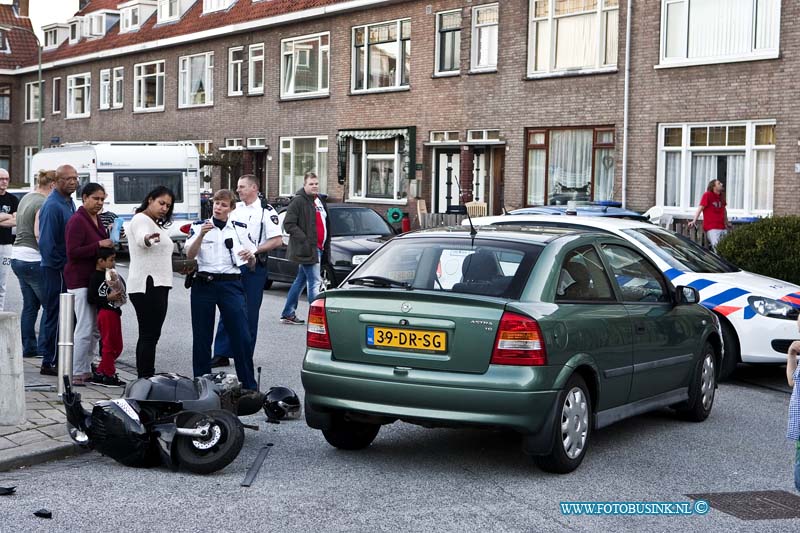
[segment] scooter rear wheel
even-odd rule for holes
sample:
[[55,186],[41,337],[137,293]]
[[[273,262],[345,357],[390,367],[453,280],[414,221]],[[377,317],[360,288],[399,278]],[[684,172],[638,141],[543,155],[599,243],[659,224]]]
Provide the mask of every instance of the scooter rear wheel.
[[187,470],[200,474],[207,474],[220,470],[232,462],[238,455],[243,445],[244,439],[244,428],[239,418],[227,411],[219,410],[213,410],[203,413],[193,414],[183,420],[180,427],[192,429],[200,428],[208,424],[209,428],[209,435],[205,438],[197,438],[182,436],[177,436],[175,453],[178,463]]

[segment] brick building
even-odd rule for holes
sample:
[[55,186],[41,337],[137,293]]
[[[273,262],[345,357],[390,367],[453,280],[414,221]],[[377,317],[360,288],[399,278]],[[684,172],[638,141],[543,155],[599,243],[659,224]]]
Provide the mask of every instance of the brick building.
[[[642,0],[629,6],[625,0],[200,0],[88,0],[72,19],[46,27],[43,56],[44,144],[94,140],[193,140],[204,153],[214,187],[227,187],[240,172],[256,172],[271,198],[294,193],[306,170],[317,170],[330,197],[385,208],[395,206],[414,213],[416,199],[425,199],[429,210],[442,212],[470,198],[487,203],[490,214],[519,206],[580,200],[615,200],[640,211],[657,204],[673,214],[691,214],[709,178],[726,182],[731,215],[793,214],[800,115],[792,100],[792,74],[799,71],[800,30],[790,24],[800,13],[798,3],[776,0]],[[37,148],[38,93],[35,45],[13,46],[21,31],[6,29],[16,64],[0,63],[0,90],[10,90],[10,116],[0,126],[0,164],[10,165],[13,177],[28,174],[27,161]],[[628,13],[634,22],[630,29],[630,61],[626,61]],[[25,10],[26,0],[18,4],[14,16]],[[22,16],[13,24],[31,26]]]

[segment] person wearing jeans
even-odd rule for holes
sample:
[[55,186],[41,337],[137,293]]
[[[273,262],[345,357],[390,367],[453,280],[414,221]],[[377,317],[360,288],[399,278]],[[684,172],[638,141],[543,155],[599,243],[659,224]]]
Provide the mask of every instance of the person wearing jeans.
[[19,200],[13,194],[6,192],[10,181],[10,177],[6,169],[0,168],[0,311],[4,311],[4,307],[6,288],[6,281],[12,258],[12,245],[14,242],[14,237],[12,233],[12,229],[16,224],[16,213],[18,208]]
[[304,175],[304,185],[293,198],[287,210],[283,225],[285,232],[289,234],[289,242],[287,252],[287,259],[298,264],[298,273],[289,291],[280,319],[283,324],[303,324],[306,322],[296,316],[296,310],[303,285],[307,286],[308,302],[313,301],[319,293],[321,280],[320,271],[321,263],[326,262],[330,255],[330,224],[325,200],[319,195],[319,180],[312,171]]
[[134,307],[137,316],[139,337],[136,348],[136,358],[137,374],[139,378],[146,378],[155,375],[156,349],[167,313],[169,292],[172,286],[172,260],[173,244],[167,228],[171,222],[174,205],[174,193],[167,187],[159,186],[148,193],[126,229],[128,237],[130,260],[127,289],[129,298]]
[[[42,258],[38,247],[38,214],[47,196],[52,192],[55,181],[55,171],[41,171],[37,178],[37,188],[23,197],[19,204],[17,214],[17,231],[16,238],[12,251],[11,267],[18,280],[23,299],[23,306],[21,316],[21,334],[24,357],[46,356],[46,352],[43,343],[37,343],[35,325],[44,296],[41,262]],[[41,332],[45,316],[42,314]]]
[[60,293],[67,291],[63,276],[63,270],[66,263],[66,252],[65,229],[69,219],[75,211],[75,205],[71,197],[78,184],[78,175],[76,169],[69,165],[62,165],[56,169],[56,179],[55,190],[46,199],[39,214],[39,246],[41,258],[43,286],[42,296],[43,316],[43,325],[40,331],[39,350],[44,356],[40,372],[44,375],[57,375],[56,363],[57,351],[56,343],[58,330]]

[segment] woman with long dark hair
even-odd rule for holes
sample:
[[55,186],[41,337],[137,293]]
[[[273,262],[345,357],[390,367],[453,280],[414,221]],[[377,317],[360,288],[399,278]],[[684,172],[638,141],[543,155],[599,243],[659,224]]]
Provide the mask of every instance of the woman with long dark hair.
[[93,356],[98,355],[97,350],[100,337],[97,327],[96,318],[97,312],[95,306],[89,303],[87,296],[90,280],[95,270],[96,256],[99,248],[113,248],[113,243],[109,238],[108,233],[98,216],[102,210],[106,195],[104,188],[99,183],[87,183],[81,190],[82,204],[67,222],[65,232],[67,260],[64,270],[64,280],[69,293],[75,295],[74,306],[76,321],[74,337],[73,368],[72,383],[77,386],[86,385],[92,379],[91,364]]
[[130,300],[135,308],[139,327],[139,338],[136,349],[137,374],[140,379],[155,375],[155,358],[156,348],[167,312],[169,291],[172,286],[172,263],[173,243],[169,235],[167,228],[171,223],[175,200],[175,195],[168,187],[159,186],[148,193],[129,224],[127,230],[130,258],[130,264],[127,288]]

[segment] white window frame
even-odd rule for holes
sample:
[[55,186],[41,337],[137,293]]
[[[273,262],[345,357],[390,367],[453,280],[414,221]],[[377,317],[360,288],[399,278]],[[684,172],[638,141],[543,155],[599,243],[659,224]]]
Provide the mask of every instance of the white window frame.
[[220,150],[228,151],[240,151],[244,150],[244,138],[225,138],[225,147]]
[[211,13],[224,10],[231,6],[231,0],[203,0],[203,14]]
[[[689,24],[690,6],[691,0],[661,0],[660,47],[660,62],[655,68],[666,68],[725,63],[774,59],[780,57],[780,38],[781,2],[777,0],[777,6],[774,18],[775,35],[773,39],[774,46],[761,50],[755,49],[756,30],[755,19],[756,0],[752,0],[752,9],[743,16],[750,17],[751,29],[751,36],[750,40],[752,47],[750,52],[742,54],[733,54],[722,56],[711,56],[699,58],[688,58]],[[684,25],[686,32],[685,36],[687,49],[685,58],[666,58],[667,42],[667,14],[669,5],[685,3],[685,20]]]
[[[76,20],[69,23],[69,44],[75,44],[79,42],[82,36],[82,20]],[[75,36],[73,39],[73,32]]]
[[[131,32],[139,29],[141,25],[141,11],[139,6],[131,6],[121,10],[120,23],[121,33]],[[134,24],[134,12],[136,15],[136,21]]]
[[[165,98],[165,61],[163,60],[134,64],[134,113],[163,112],[165,108],[164,104]],[[145,107],[140,105],[140,99],[144,98],[145,78],[156,77],[156,105],[153,107]],[[152,74],[143,74],[145,67],[156,65],[156,72]],[[159,106],[159,97],[160,95],[161,101]]]
[[99,109],[103,110],[110,109],[111,105],[111,94],[112,90],[111,69],[101,69],[99,75]]
[[[43,98],[44,79],[39,87],[39,81],[30,82],[25,84],[25,108],[24,123],[34,123],[39,122],[39,115],[43,107],[41,102],[34,106],[33,90],[38,89],[38,95],[39,99]],[[45,117],[41,117],[42,122]]]
[[[498,67],[500,44],[499,3],[494,3],[477,6],[472,7],[471,28],[471,45],[470,68],[470,72],[491,72],[496,71]],[[477,64],[480,46],[480,42],[477,37],[478,33],[478,28],[483,27],[488,27],[490,26],[497,26],[497,42],[495,45],[497,49],[497,57],[494,64],[482,66]],[[492,8],[496,9],[498,13],[498,19],[496,23],[478,25],[478,12]]]
[[[433,130],[435,131],[430,131],[429,142],[433,144],[456,144],[460,142],[460,132],[451,130]],[[443,140],[436,140],[436,137],[440,135],[445,139]]]
[[[67,76],[67,97],[66,102],[67,106],[66,119],[74,119],[87,118],[91,116],[91,72],[85,72],[83,73]],[[76,89],[85,91],[85,113],[76,113],[74,110],[74,97]],[[83,80],[87,83],[79,86],[75,83],[79,79]]]
[[[403,156],[400,150],[400,137],[394,137],[395,148],[393,156],[389,154],[375,154],[371,155],[367,153],[367,140],[351,138],[348,144],[349,158],[348,172],[349,190],[349,197],[347,201],[379,204],[396,205],[407,205],[407,199],[400,197],[402,193],[401,188],[402,181],[401,177],[402,171]],[[355,165],[361,165],[362,193],[368,190],[368,162],[377,160],[394,160],[394,199],[374,198],[367,196],[356,196],[355,183]],[[362,143],[362,149],[360,161],[356,160],[358,155],[353,151],[355,143]]]
[[0,30],[0,53],[11,54],[11,48],[7,33],[5,30]]
[[106,23],[106,16],[103,12],[98,14],[93,14],[88,16],[89,26],[89,30],[87,33],[89,37],[101,37],[105,35]]
[[[597,5],[594,10],[582,12],[582,14],[596,13],[597,56],[594,66],[587,67],[560,69],[556,69],[556,55],[558,43],[557,31],[553,31],[559,19],[574,16],[579,13],[571,13],[567,15],[555,15],[555,0],[548,0],[548,15],[541,17],[537,17],[535,11],[535,0],[529,0],[529,28],[527,69],[529,78],[557,76],[567,74],[600,73],[617,71],[617,61],[616,57],[609,63],[605,63],[607,36],[608,28],[606,22],[607,14],[614,11],[619,12],[619,4],[608,6],[605,0],[597,0]],[[537,45],[538,39],[537,30],[539,23],[547,23],[549,39],[548,45],[547,64],[545,68],[535,68],[538,55]],[[619,32],[619,14],[616,31]],[[617,45],[617,56],[619,56],[619,45]]]
[[57,48],[59,44],[58,33],[59,33],[57,28],[53,28],[44,32],[44,45],[43,49],[48,50],[52,49]]
[[[462,26],[463,24],[463,14],[461,8],[453,10],[449,10],[435,13],[435,46],[434,69],[435,75],[444,77],[445,76],[454,76],[460,74],[460,67],[453,70],[440,70],[441,39],[442,35],[440,32],[440,18],[445,15],[457,13],[462,17]],[[460,30],[459,47],[463,36],[463,25]]]
[[266,137],[250,137],[246,139],[246,145],[248,149],[255,149],[257,150],[266,148]]
[[[405,21],[411,24],[411,18],[403,18],[401,19],[389,20],[358,26],[354,26],[351,30],[351,92],[356,94],[409,90],[410,86],[410,78],[411,74],[409,71],[409,79],[407,84],[402,84],[403,65],[403,45],[402,26]],[[388,87],[372,88],[368,88],[368,82],[370,75],[369,68],[369,28],[376,26],[381,26],[393,23],[397,25],[396,31],[399,56],[398,63],[399,68],[396,69],[394,85]],[[356,89],[357,63],[358,63],[355,36],[358,29],[364,30],[364,79],[363,89]],[[411,41],[411,37],[407,40]]]
[[[180,18],[181,6],[180,0],[158,0],[157,15],[157,24],[175,21]],[[174,6],[174,13],[171,12],[171,6]]]
[[[745,152],[745,175],[743,196],[746,204],[743,209],[728,208],[728,216],[772,216],[773,209],[753,209],[755,176],[758,151],[775,151],[775,145],[755,145],[756,126],[776,126],[776,120],[743,120],[739,121],[676,123],[658,124],[658,143],[656,197],[656,205],[663,208],[664,213],[673,215],[692,216],[697,209],[697,205],[691,205],[691,177],[693,153],[706,153]],[[746,126],[746,139],[744,145],[728,146],[710,146],[704,147],[690,146],[690,133],[692,127],[720,127]],[[666,156],[668,152],[681,152],[679,189],[680,193],[679,206],[665,206],[666,184]],[[682,128],[682,142],[680,147],[664,147],[664,131],[670,128]]]
[[[473,142],[490,143],[495,142],[499,143],[503,142],[500,133],[500,129],[482,129],[478,130],[467,130],[467,142]],[[490,138],[491,137],[497,137],[495,138]]]
[[[62,83],[61,85],[62,77],[54,77],[52,81],[52,87],[51,114],[56,115],[61,113],[62,102],[61,101],[61,93]],[[58,109],[56,109],[56,103],[58,103]]]
[[111,101],[111,108],[116,109],[124,108],[124,67],[116,67],[112,69],[111,88],[111,92],[112,96]]
[[[214,89],[213,85],[214,77],[214,51],[179,57],[179,94],[178,109],[214,106]],[[191,96],[191,72],[190,68],[191,60],[198,57],[205,57],[204,85],[205,101],[199,104],[194,104],[190,102]]]
[[[330,94],[330,32],[322,32],[320,33],[285,39],[281,40],[281,75],[280,82],[281,98],[287,99],[296,98],[306,98],[322,96],[326,96]],[[316,40],[318,44],[318,90],[300,93],[296,93],[294,84],[293,82],[290,91],[286,91],[286,73],[285,56],[294,54],[294,49],[298,44],[312,40]],[[323,64],[322,57],[326,53],[328,57],[326,74],[327,86],[322,87],[323,71]],[[307,61],[305,65],[301,64],[298,59],[296,67],[305,66],[309,65],[311,49],[306,49]],[[292,45],[292,50],[286,50],[288,44]],[[323,44],[323,37],[327,38],[327,44]]]
[[[237,46],[228,48],[228,96],[239,96],[243,95],[243,87],[242,72],[244,61],[244,46]],[[236,52],[242,52],[242,57],[238,60],[234,60],[232,55]],[[234,90],[234,85],[238,85],[238,90]]]
[[280,137],[279,186],[280,196],[285,197],[292,196],[296,191],[293,183],[286,183],[283,174],[283,165],[285,156],[290,158],[290,175],[294,177],[295,173],[294,163],[295,163],[294,151],[295,141],[298,139],[308,140],[309,139],[315,139],[315,163],[314,167],[320,181],[320,191],[324,193],[327,188],[327,175],[320,175],[319,168],[320,160],[324,158],[326,165],[326,170],[325,174],[327,174],[328,142],[328,136],[295,136],[293,137]]
[[[248,94],[253,95],[260,94],[264,94],[265,62],[265,54],[264,43],[259,43],[255,44],[251,44],[248,48]],[[256,80],[254,74],[255,72],[254,63],[261,62],[261,72],[260,87],[256,87],[255,84]]]
[[26,184],[34,184],[35,182],[32,176],[31,167],[31,162],[33,157],[39,150],[39,146],[24,146],[24,169],[25,173],[23,182]]

